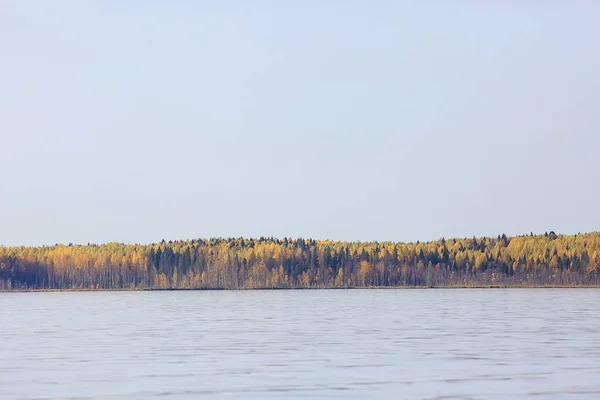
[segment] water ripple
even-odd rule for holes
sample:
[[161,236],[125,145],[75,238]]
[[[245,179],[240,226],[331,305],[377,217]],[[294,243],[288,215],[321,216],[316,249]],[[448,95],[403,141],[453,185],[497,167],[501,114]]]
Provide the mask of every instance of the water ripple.
[[600,317],[600,291],[591,289],[535,290],[393,290],[209,292],[140,292],[0,294],[0,399],[43,399],[220,398],[364,398],[451,399],[600,398]]

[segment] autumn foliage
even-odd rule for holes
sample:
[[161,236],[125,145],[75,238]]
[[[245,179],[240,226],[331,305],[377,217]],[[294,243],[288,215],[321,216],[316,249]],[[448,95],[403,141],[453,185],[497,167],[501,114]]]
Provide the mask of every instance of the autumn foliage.
[[489,286],[596,285],[600,283],[600,232],[565,236],[551,233],[513,237],[446,239],[424,243],[364,242],[348,242],[263,238],[258,239],[222,238],[163,242],[146,245],[109,243],[101,245],[60,245],[36,247],[0,247],[0,289],[175,289],[320,288],[427,286]]

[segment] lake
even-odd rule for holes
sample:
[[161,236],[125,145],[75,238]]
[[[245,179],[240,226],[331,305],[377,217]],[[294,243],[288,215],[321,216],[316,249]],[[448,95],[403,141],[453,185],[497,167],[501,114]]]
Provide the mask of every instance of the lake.
[[83,399],[182,398],[289,398],[482,399],[600,399],[600,289],[385,289],[375,290],[206,291],[0,293],[0,399],[79,398]]

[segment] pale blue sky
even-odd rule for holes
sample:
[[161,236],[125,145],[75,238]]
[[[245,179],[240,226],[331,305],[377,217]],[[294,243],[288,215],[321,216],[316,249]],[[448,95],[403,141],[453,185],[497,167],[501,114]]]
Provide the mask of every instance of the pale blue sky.
[[347,240],[425,240],[457,236],[513,234],[551,230],[573,233],[600,229],[600,2],[596,1],[165,1],[49,1],[3,0],[0,6],[0,244],[40,244],[120,241],[135,242],[218,236],[284,236]]

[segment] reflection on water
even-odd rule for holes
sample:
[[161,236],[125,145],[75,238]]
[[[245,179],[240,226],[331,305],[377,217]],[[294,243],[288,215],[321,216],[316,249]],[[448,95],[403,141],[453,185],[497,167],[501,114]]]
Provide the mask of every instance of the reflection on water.
[[195,399],[201,396],[225,398],[300,398],[515,399],[600,399],[600,289],[381,290],[218,291],[43,293],[0,293],[0,398],[141,398],[166,397]]

